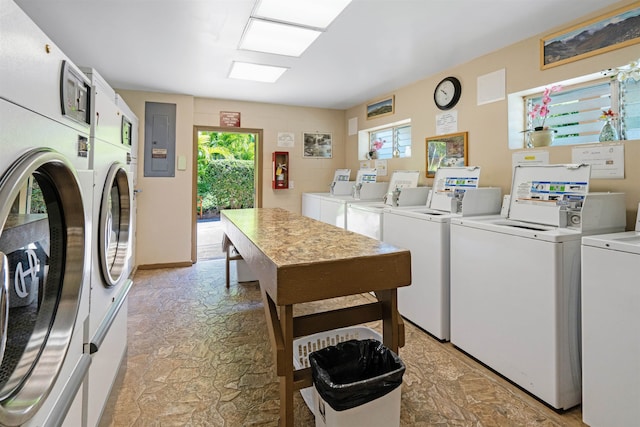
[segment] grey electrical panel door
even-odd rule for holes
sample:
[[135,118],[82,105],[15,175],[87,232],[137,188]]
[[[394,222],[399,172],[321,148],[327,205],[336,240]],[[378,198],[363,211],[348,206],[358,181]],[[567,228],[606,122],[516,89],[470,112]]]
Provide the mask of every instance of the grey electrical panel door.
[[176,141],[176,104],[150,102],[146,102],[145,109],[145,131],[144,154],[144,177],[175,177]]

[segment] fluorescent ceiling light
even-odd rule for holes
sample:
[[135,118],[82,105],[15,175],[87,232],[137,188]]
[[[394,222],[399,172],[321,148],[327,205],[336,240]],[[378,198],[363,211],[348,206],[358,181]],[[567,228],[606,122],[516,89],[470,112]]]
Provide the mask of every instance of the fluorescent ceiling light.
[[283,73],[288,70],[286,68],[266,65],[262,65],[242,62],[238,62],[234,61],[229,74],[229,78],[257,81],[262,82],[273,83],[278,80]]
[[290,25],[251,18],[238,48],[242,49],[291,56],[300,56],[315,40],[322,33],[319,31]]
[[291,23],[322,29],[327,28],[334,19],[344,10],[351,0],[259,0],[259,1],[254,11],[253,16]]

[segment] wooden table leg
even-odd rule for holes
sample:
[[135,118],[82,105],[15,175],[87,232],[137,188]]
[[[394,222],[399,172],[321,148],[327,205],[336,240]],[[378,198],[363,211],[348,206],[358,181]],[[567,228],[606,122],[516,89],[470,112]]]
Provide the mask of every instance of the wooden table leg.
[[388,348],[397,354],[399,347],[404,346],[404,328],[399,326],[403,323],[397,309],[397,289],[392,289],[393,290],[376,291],[376,295],[379,301],[382,302],[383,340],[383,344]]
[[293,305],[279,306],[279,316],[284,345],[283,360],[281,365],[284,369],[284,376],[279,376],[280,388],[280,427],[293,427],[294,423],[293,416],[294,371],[293,360]]

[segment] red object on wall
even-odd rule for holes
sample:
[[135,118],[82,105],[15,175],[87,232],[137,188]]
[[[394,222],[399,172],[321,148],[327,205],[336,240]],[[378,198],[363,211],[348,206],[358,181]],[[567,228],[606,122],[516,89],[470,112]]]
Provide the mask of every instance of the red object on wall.
[[272,189],[289,189],[289,175],[290,171],[289,164],[289,152],[273,152],[272,157]]

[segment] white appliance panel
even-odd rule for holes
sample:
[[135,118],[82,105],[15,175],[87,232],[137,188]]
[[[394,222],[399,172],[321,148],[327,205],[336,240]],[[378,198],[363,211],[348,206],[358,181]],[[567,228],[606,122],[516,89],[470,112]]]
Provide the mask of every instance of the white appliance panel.
[[351,196],[343,195],[332,195],[329,193],[303,193],[302,202],[302,210],[304,215],[341,228],[346,228],[347,218],[347,203],[371,203],[375,200],[381,200],[386,189],[386,183],[375,183],[363,184],[362,190],[362,199],[357,199]]
[[401,213],[399,209],[391,209],[384,212],[383,228],[384,242],[411,250],[412,285],[398,289],[398,308],[401,315],[441,340],[450,340],[449,290],[449,215],[427,215],[419,210]]
[[87,79],[84,75],[52,41],[37,26],[12,0],[2,0],[1,4],[0,25],[2,32],[0,47],[0,68],[3,72],[0,82],[0,97],[30,110],[77,129],[88,130],[88,123],[79,123],[67,118],[62,115],[60,94],[61,72],[63,61],[82,79]]
[[319,219],[323,222],[334,225],[341,228],[346,228],[346,209],[347,205],[345,200],[336,199],[322,198],[320,202],[320,214]]
[[[131,285],[130,274],[132,270],[132,251],[133,181],[130,171],[132,159],[131,152],[137,132],[133,125],[138,120],[122,100],[117,106],[118,96],[95,69],[84,68],[92,83],[92,101],[93,111],[91,129],[93,152],[91,165],[95,172],[96,182],[93,194],[94,209],[93,214],[94,229],[92,241],[91,299],[88,326],[89,350],[92,356],[92,363],[89,371],[86,408],[87,425],[93,427],[98,425],[127,348],[127,294]],[[124,113],[131,122],[131,145],[124,143],[122,126]]]
[[[93,172],[79,169],[88,167],[88,158],[79,154],[78,145],[79,137],[84,141],[88,141],[88,133],[82,133],[76,128],[68,126],[4,100],[0,100],[0,115],[3,119],[3,125],[0,131],[0,144],[2,151],[0,158],[0,175],[4,175],[12,164],[22,155],[35,149],[40,149],[46,140],[46,148],[54,150],[43,156],[55,155],[69,163],[64,166],[56,160],[50,163],[56,165],[51,175],[54,185],[65,193],[70,192],[72,200],[63,201],[70,196],[64,195],[61,208],[65,213],[67,226],[77,227],[73,210],[82,209],[82,225],[84,229],[84,246],[80,248],[76,229],[68,240],[74,242],[72,252],[62,249],[65,253],[65,274],[61,279],[65,297],[59,301],[58,312],[64,316],[55,315],[51,337],[58,337],[50,345],[48,341],[44,344],[44,353],[38,358],[45,363],[36,362],[33,373],[34,378],[42,374],[37,366],[42,365],[49,375],[56,374],[57,354],[64,354],[48,395],[39,397],[30,393],[29,402],[18,397],[21,405],[35,405],[37,412],[27,415],[21,424],[25,426],[46,425],[55,419],[64,425],[74,426],[78,416],[78,399],[82,399],[82,385],[90,357],[83,352],[84,334],[84,323],[89,311],[89,271],[91,220],[91,195],[93,184]],[[41,391],[45,390],[46,376],[40,378],[34,386]],[[70,320],[72,326],[60,328],[59,316]],[[76,292],[67,288],[71,285],[78,288],[78,299],[73,301],[68,298]],[[18,76],[13,80],[16,85],[29,85]],[[66,331],[71,333],[66,350],[61,347],[66,341]],[[73,274],[81,276],[72,282],[65,277]],[[48,161],[36,169],[41,172],[48,168]],[[79,186],[80,194],[76,197],[74,186]],[[6,181],[3,191],[10,190]],[[64,181],[57,181],[58,177],[64,175]],[[14,315],[9,312],[10,323]],[[26,391],[29,386],[25,385],[22,389]],[[57,233],[64,232],[64,226]],[[9,404],[17,409],[19,405]],[[36,165],[41,161],[34,159]],[[50,236],[52,242],[56,235]],[[53,90],[58,91],[58,85]],[[65,417],[70,421],[64,422]],[[12,423],[7,419],[6,424]]]
[[613,247],[599,246],[608,239],[640,238],[640,232],[628,232],[583,239],[582,254],[582,347],[583,393],[582,411],[583,421],[593,427],[624,427],[637,424],[640,417],[640,335],[637,328],[640,323],[640,251],[622,251]]
[[384,203],[379,202],[374,204],[348,204],[346,214],[347,218],[346,222],[347,226],[347,230],[355,232],[378,240],[382,240],[383,234],[382,226],[383,220],[382,212],[388,206]]
[[309,217],[313,219],[320,220],[321,203],[321,199],[317,194],[313,193],[302,193],[302,206],[301,211],[302,215]]
[[455,345],[554,407],[566,409],[580,403],[581,393],[579,330],[580,244],[579,236],[563,242],[551,242],[464,226],[452,220],[451,231],[451,342]]

